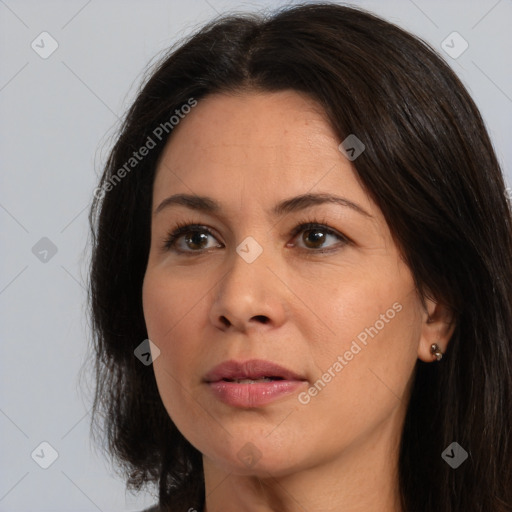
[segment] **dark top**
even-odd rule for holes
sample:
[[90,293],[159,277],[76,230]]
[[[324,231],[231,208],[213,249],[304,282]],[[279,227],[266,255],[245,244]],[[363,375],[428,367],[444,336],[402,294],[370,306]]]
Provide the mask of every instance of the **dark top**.
[[[160,512],[159,505],[157,504],[149,508],[145,509],[142,511],[140,512]],[[202,506],[199,511],[200,512],[202,512],[203,508]]]

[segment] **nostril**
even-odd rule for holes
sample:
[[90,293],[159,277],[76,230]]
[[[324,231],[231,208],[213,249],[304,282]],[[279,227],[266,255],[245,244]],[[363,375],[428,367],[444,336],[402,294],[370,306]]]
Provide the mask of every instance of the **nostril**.
[[259,321],[264,324],[268,323],[269,321],[268,317],[267,317],[263,315],[258,315],[253,318]]
[[[257,315],[253,317],[252,316],[251,320],[255,320],[264,324],[268,324],[270,320],[267,316],[263,315]],[[222,315],[219,319],[223,324],[226,327],[230,327],[232,324],[228,318]]]

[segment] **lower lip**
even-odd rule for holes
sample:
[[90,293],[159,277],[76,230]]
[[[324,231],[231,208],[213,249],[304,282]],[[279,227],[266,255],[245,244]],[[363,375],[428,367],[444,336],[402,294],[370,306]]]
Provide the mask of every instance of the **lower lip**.
[[279,381],[247,383],[242,383],[222,381],[207,383],[214,395],[223,402],[231,406],[248,408],[261,406],[272,402],[282,397],[290,394],[294,392],[306,382],[304,381],[277,380]]

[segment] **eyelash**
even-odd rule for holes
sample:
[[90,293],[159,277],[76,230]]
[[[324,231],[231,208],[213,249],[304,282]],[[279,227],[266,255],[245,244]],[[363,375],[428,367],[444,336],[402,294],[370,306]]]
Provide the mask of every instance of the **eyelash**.
[[[176,241],[184,234],[193,233],[205,233],[215,238],[217,238],[211,229],[204,225],[191,222],[178,222],[173,230],[169,232],[164,240],[162,249],[169,252],[176,245]],[[322,231],[329,235],[332,235],[338,238],[344,246],[352,242],[349,238],[326,225],[326,221],[319,221],[307,218],[300,221],[298,225],[291,231],[290,235],[294,238],[303,231],[313,230],[317,229]],[[339,249],[338,245],[327,249],[314,249],[300,248],[301,250],[315,254],[320,253],[328,253]],[[174,249],[176,253],[192,256],[202,254],[209,251],[208,249],[195,251],[185,251]]]

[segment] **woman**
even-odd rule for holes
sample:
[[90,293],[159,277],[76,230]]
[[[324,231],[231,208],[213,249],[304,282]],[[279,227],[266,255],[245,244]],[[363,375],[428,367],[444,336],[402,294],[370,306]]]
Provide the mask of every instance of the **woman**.
[[455,74],[427,45],[393,25],[365,12],[332,4],[311,4],[286,9],[266,19],[248,15],[217,19],[169,54],[152,74],[132,106],[107,163],[90,216],[94,239],[90,294],[96,353],[97,384],[94,414],[96,430],[108,440],[108,450],[124,468],[131,488],[159,482],[159,510],[182,511],[458,511],[512,511],[512,332],[512,219],[502,174],[478,110]]

